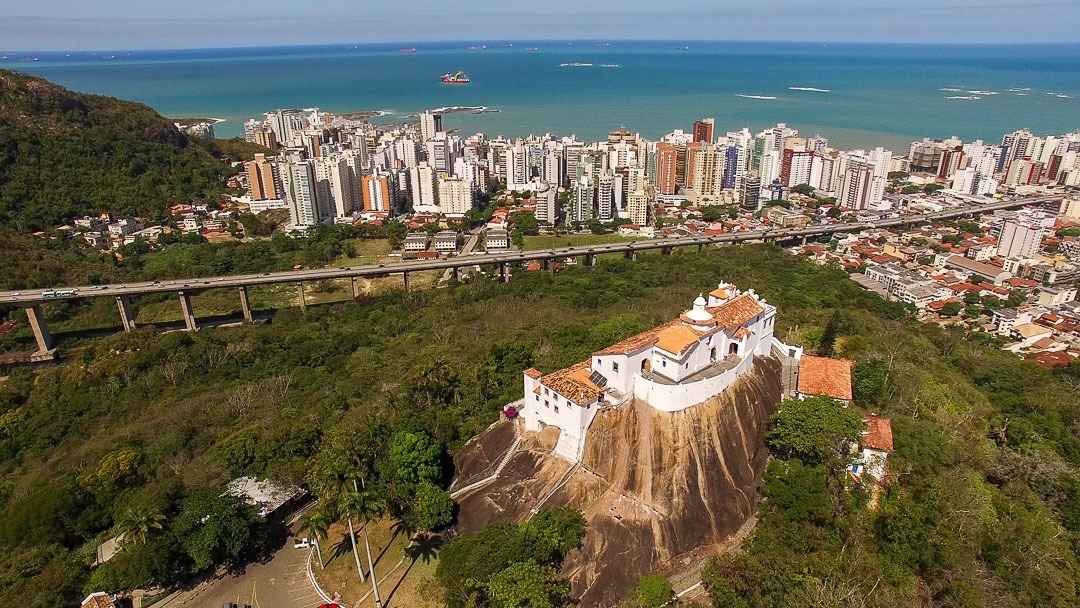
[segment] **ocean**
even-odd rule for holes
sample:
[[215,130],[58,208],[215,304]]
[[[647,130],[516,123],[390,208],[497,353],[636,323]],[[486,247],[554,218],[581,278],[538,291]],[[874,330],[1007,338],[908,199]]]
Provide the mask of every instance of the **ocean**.
[[[0,67],[43,76],[71,89],[144,102],[168,117],[214,117],[226,120],[215,127],[218,137],[241,136],[243,121],[273,109],[318,107],[336,113],[378,110],[390,112],[376,122],[403,122],[424,109],[452,106],[485,106],[498,112],[447,114],[443,126],[468,134],[520,136],[550,132],[595,141],[621,126],[653,139],[678,128],[690,130],[693,120],[714,116],[717,134],[747,126],[755,130],[783,121],[807,136],[821,134],[837,147],[885,147],[905,152],[910,141],[924,137],[999,140],[1003,133],[1026,127],[1038,134],[1069,132],[1080,128],[1080,45],[932,45],[637,41],[507,41],[482,43],[403,43],[219,49],[66,53],[0,51]],[[440,75],[460,70],[472,78],[469,85],[441,84]]]

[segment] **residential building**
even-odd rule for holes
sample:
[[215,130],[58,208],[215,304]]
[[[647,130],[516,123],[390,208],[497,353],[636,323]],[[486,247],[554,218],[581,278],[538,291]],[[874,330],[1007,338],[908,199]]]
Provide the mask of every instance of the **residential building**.
[[430,237],[428,233],[424,232],[414,232],[406,235],[403,246],[403,250],[406,252],[418,252],[427,250],[430,242]]
[[485,251],[505,251],[510,249],[510,240],[509,235],[505,229],[490,229],[485,232]]
[[445,254],[456,253],[458,249],[458,243],[459,233],[452,231],[440,231],[435,234],[435,250],[441,254]]
[[1009,258],[1030,258],[1040,249],[1042,240],[1047,233],[1044,229],[1036,225],[1028,224],[1015,220],[1007,219],[1002,222],[1000,229],[997,251],[998,256]]

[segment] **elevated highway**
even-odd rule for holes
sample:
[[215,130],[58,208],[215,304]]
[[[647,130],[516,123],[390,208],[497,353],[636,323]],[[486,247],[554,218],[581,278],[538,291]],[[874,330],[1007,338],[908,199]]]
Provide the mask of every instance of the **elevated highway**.
[[669,255],[675,248],[697,246],[699,251],[706,246],[756,241],[796,241],[826,235],[884,228],[906,228],[936,221],[999,210],[1060,201],[1061,195],[990,201],[984,204],[972,204],[936,212],[884,218],[870,221],[815,225],[801,228],[778,228],[711,235],[690,236],[519,252],[513,251],[446,257],[440,259],[393,262],[382,264],[157,281],[152,281],[0,292],[0,305],[24,308],[39,348],[32,360],[52,359],[54,342],[39,306],[53,301],[104,298],[115,298],[124,331],[135,329],[135,319],[130,302],[131,296],[171,292],[178,297],[187,330],[196,330],[197,324],[190,298],[192,294],[211,289],[236,288],[245,320],[253,320],[246,289],[253,286],[291,283],[297,285],[300,307],[305,309],[304,283],[330,279],[351,279],[353,297],[359,295],[358,283],[360,279],[402,275],[404,290],[409,291],[410,273],[428,270],[451,270],[458,276],[463,268],[481,265],[496,265],[504,282],[509,280],[511,266],[537,260],[552,270],[554,259],[582,258],[586,265],[594,265],[598,255],[620,253],[634,260],[639,252],[656,250]]

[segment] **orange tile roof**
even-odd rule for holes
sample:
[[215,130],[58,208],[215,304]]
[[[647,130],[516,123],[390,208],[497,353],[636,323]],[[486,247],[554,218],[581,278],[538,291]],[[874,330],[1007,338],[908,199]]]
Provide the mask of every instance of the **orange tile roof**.
[[824,396],[847,401],[852,400],[851,377],[851,371],[854,363],[848,360],[827,358],[805,355],[800,358],[799,367],[798,391],[803,394]]
[[738,328],[757,315],[763,313],[764,309],[751,294],[743,294],[720,306],[709,310],[713,315],[718,324],[730,332]]
[[726,299],[730,297],[730,293],[725,289],[717,288],[709,293],[709,295],[720,299]]
[[680,320],[676,319],[626,339],[594,353],[594,355],[630,354],[655,344],[660,331],[666,328],[674,325],[680,323]]
[[861,436],[861,445],[866,448],[888,451],[894,450],[892,429],[891,428],[891,419],[872,416],[868,416],[865,420],[867,432]]
[[81,608],[114,608],[115,605],[111,598],[104,592],[95,592],[82,601]]
[[540,378],[543,375],[540,371],[534,368],[528,368],[524,373],[531,378],[536,379]]
[[737,331],[736,331],[733,337],[736,339],[741,339],[747,337],[751,335],[750,331],[744,327],[742,327]]
[[578,405],[584,405],[599,399],[605,391],[589,380],[591,372],[589,361],[585,361],[542,377],[541,381],[543,385],[551,389],[563,397]]
[[656,346],[670,353],[680,356],[694,346],[699,342],[699,335],[684,324],[677,324],[666,328],[658,333],[656,342]]

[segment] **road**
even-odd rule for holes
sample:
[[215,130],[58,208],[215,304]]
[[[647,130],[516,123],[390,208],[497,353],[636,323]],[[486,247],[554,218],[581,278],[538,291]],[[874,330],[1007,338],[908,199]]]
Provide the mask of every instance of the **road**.
[[77,299],[124,296],[153,293],[193,293],[209,289],[288,283],[329,279],[346,279],[356,277],[378,277],[424,270],[445,270],[481,264],[506,264],[620,252],[628,254],[649,250],[670,250],[677,247],[769,240],[786,240],[879,228],[892,228],[979,213],[1061,200],[1061,194],[961,206],[942,211],[862,222],[816,225],[803,228],[781,228],[703,236],[690,236],[522,252],[491,252],[479,255],[465,255],[436,260],[405,261],[373,265],[274,272],[250,275],[234,275],[180,280],[70,287],[0,292],[0,304],[27,307],[60,299]]
[[307,549],[296,549],[292,546],[296,536],[290,534],[281,549],[276,552],[268,562],[249,564],[243,573],[236,575],[228,575],[202,584],[190,591],[179,594],[161,608],[219,608],[229,602],[249,605],[255,608],[314,608],[324,603],[314,590],[307,577],[306,568]]

